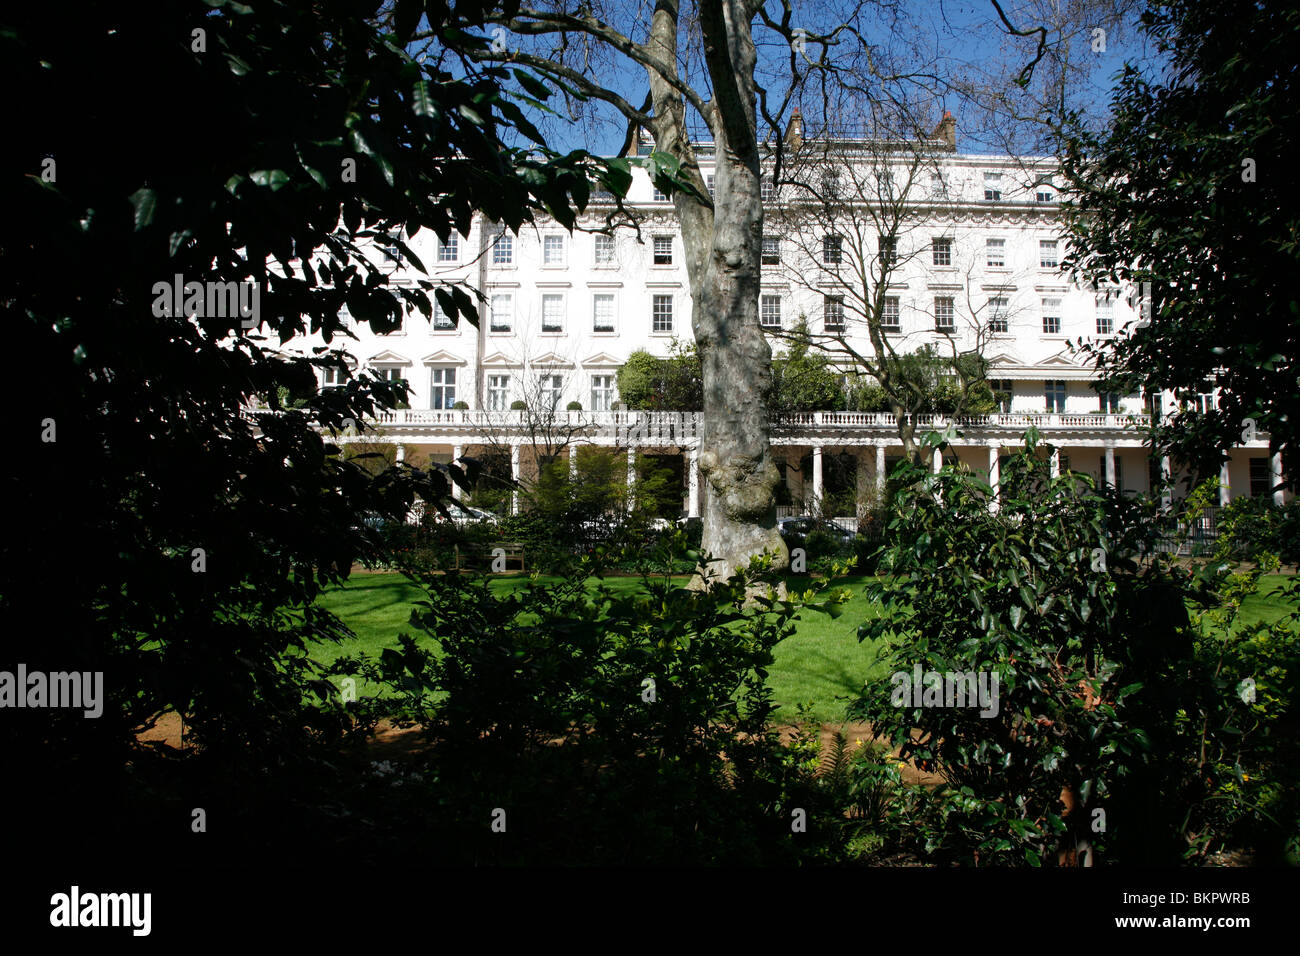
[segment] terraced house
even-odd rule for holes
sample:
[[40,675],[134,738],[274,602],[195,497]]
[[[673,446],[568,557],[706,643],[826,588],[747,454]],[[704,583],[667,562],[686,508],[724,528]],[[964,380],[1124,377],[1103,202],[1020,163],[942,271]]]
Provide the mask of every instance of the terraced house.
[[[1052,468],[1079,471],[1130,493],[1147,492],[1163,470],[1177,474],[1178,463],[1151,459],[1143,432],[1152,418],[1175,410],[1174,395],[1109,394],[1095,388],[1096,373],[1075,346],[1107,339],[1142,320],[1142,303],[1131,288],[1085,288],[1067,279],[1052,159],[958,153],[954,119],[947,115],[926,141],[897,143],[850,137],[806,141],[797,115],[763,179],[765,211],[760,320],[779,356],[799,329],[852,387],[881,348],[903,355],[929,345],[940,354],[982,356],[994,401],[977,412],[914,415],[918,431],[953,425],[959,435],[934,464],[960,462],[998,482],[1000,457],[1033,425],[1053,448]],[[479,219],[467,235],[416,235],[410,245],[438,281],[481,290],[479,326],[416,316],[385,336],[357,325],[358,342],[348,342],[349,366],[410,383],[410,407],[382,416],[383,438],[428,461],[492,455],[517,478],[534,472],[539,463],[592,444],[627,450],[630,469],[636,454],[659,456],[681,478],[683,515],[699,514],[697,412],[629,410],[618,392],[618,370],[637,349],[665,357],[692,338],[689,287],[673,204],[638,167],[623,215],[598,195],[575,232],[545,223],[515,236]],[[888,410],[792,410],[774,422],[773,440],[786,482],[785,514],[827,508],[852,521],[852,500],[866,502],[904,451],[896,419]],[[1262,432],[1235,449],[1222,473],[1221,498],[1271,494],[1281,472]],[[419,274],[390,249],[394,283],[413,281]],[[712,189],[711,146],[698,144],[701,172]],[[1213,382],[1195,401],[1215,402]],[[290,346],[305,349],[322,343],[296,339]],[[338,384],[331,372],[320,385]]]

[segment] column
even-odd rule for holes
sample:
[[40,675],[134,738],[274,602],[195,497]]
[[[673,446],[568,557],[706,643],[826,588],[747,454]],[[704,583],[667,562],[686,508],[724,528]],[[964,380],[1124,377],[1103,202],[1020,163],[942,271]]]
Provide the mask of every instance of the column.
[[396,463],[402,463],[405,459],[405,448],[403,444],[399,442],[396,446]]
[[812,450],[813,482],[813,512],[820,516],[822,509],[823,487],[823,449],[821,445],[813,445]]
[[690,449],[688,459],[688,485],[689,489],[688,506],[688,517],[700,517],[699,451],[699,447],[695,446]]
[[875,478],[876,488],[879,495],[883,499],[886,487],[886,464],[885,447],[883,442],[875,446]]
[[1170,456],[1162,456],[1161,461],[1161,472],[1162,480],[1165,484],[1165,488],[1162,494],[1162,507],[1168,509],[1172,507],[1172,488],[1170,484],[1172,473],[1172,465]]
[[512,489],[511,498],[511,514],[518,514],[519,508],[518,484],[521,476],[520,461],[521,447],[518,442],[511,442],[511,467],[512,481],[515,483],[516,487]]
[[1059,448],[1053,447],[1050,452],[1049,467],[1051,478],[1055,479],[1060,476],[1060,459]]
[[636,480],[635,457],[635,448],[629,447],[627,451],[627,509],[629,512],[633,511],[635,505],[633,488]]
[[1270,468],[1272,484],[1275,489],[1273,496],[1274,503],[1280,507],[1285,505],[1285,493],[1280,486],[1283,480],[1282,457],[1280,452],[1275,452],[1271,458]]
[[1112,441],[1108,441],[1105,446],[1105,453],[1104,457],[1105,465],[1105,472],[1104,479],[1107,486],[1115,489],[1116,483],[1116,469],[1115,448]]
[[932,460],[932,472],[936,474],[943,468],[943,455],[942,451],[938,446],[934,450]]
[[578,467],[577,463],[578,453],[578,446],[571,442],[569,446],[569,476],[571,481],[576,481],[578,474]]
[[[453,463],[458,463],[464,452],[463,445],[457,444],[453,446],[452,455],[452,459]],[[463,496],[463,491],[453,480],[452,487],[452,497],[458,499]]]
[[1230,484],[1230,462],[1226,461],[1221,464],[1219,478],[1219,505],[1225,507],[1230,504],[1231,497]]
[[860,447],[855,450],[856,473],[855,477],[856,515],[860,524],[870,505],[868,490],[870,481],[866,449]]
[[988,483],[993,491],[993,496],[990,501],[990,510],[995,512],[999,509],[1000,475],[1000,445],[990,445],[988,449]]

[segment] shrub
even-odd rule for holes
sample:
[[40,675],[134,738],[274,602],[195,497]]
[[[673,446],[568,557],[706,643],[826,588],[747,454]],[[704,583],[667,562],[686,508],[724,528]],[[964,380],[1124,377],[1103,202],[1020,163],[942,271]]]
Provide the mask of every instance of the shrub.
[[580,401],[573,400],[569,402],[566,407],[568,411],[582,411],[582,405]]
[[527,410],[527,404],[522,400],[517,399],[511,402],[510,409],[513,410]]

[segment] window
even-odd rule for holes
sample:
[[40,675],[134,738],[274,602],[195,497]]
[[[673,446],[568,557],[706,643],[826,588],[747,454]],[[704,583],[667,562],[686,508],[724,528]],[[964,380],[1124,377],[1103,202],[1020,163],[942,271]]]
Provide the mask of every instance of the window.
[[882,265],[889,267],[895,264],[897,260],[897,238],[881,236],[878,241],[879,257]]
[[380,379],[387,381],[403,381],[405,378],[402,368],[397,366],[379,366],[374,369]]
[[540,377],[539,388],[539,397],[544,411],[554,412],[561,401],[563,390],[563,376],[559,374],[545,374]]
[[1061,300],[1057,298],[1042,299],[1042,326],[1044,334],[1061,334]]
[[543,240],[543,265],[550,266],[564,266],[564,237],[560,235],[544,235]]
[[652,301],[652,332],[659,333],[671,333],[673,329],[673,295],[655,294]]
[[502,374],[497,375],[488,375],[487,380],[487,406],[489,411],[505,411],[508,406],[509,384],[509,376]]
[[1114,307],[1113,298],[1109,295],[1098,295],[1096,299],[1096,329],[1098,335],[1108,335],[1114,332]]
[[1005,256],[1005,239],[997,238],[990,238],[986,240],[986,264],[988,268],[1005,268],[1006,263]]
[[929,178],[929,194],[931,198],[943,198],[947,192],[947,188],[942,175],[937,173],[932,173]]
[[983,174],[984,184],[984,199],[987,201],[1000,201],[1002,197],[1001,190],[1001,173],[987,171]]
[[954,299],[950,297],[936,297],[934,302],[936,325],[936,331],[945,332],[955,332],[954,305]]
[[456,326],[449,315],[445,311],[436,298],[434,300],[433,327],[435,331],[447,331],[454,330]]
[[1058,264],[1057,244],[1056,240],[1040,240],[1039,244],[1040,250],[1040,268],[1056,268]]
[[823,260],[824,264],[840,264],[842,260],[842,237],[835,235],[826,235],[823,239]]
[[1061,380],[1046,380],[1045,385],[1046,412],[1064,413],[1067,393],[1066,381]]
[[705,176],[707,189],[711,196],[713,195],[715,190],[715,173],[710,173]]
[[763,294],[760,298],[760,325],[769,328],[780,328],[782,324],[782,299],[780,295],[774,294]]
[[452,409],[456,401],[455,388],[456,369],[452,367],[440,368],[435,366],[431,371],[431,401],[430,408],[436,410]]
[[444,241],[440,241],[438,245],[437,257],[437,261],[442,262],[449,262],[453,263],[458,261],[458,238],[457,234],[453,233]]
[[653,189],[653,200],[659,202],[668,201],[668,195],[655,186]]
[[1004,297],[989,298],[989,332],[994,333],[1008,333],[1008,299]]
[[495,294],[491,296],[490,312],[490,331],[508,333],[512,330],[513,310],[513,294]]
[[599,265],[613,264],[614,260],[615,245],[613,236],[598,234],[594,238],[594,264]]
[[501,232],[494,241],[492,251],[492,265],[506,265],[513,264],[513,237],[510,233]]
[[932,253],[933,265],[938,266],[952,266],[952,238],[934,238],[932,241]]
[[780,262],[780,245],[781,241],[779,237],[772,237],[764,236],[762,240],[761,255],[761,265],[778,265]]
[[824,329],[828,332],[842,332],[845,326],[844,297],[838,296],[824,295],[823,300],[823,307]]
[[591,375],[591,411],[611,411],[614,393],[614,376],[610,374]]
[[1039,183],[1036,188],[1035,198],[1037,203],[1049,203],[1055,201],[1055,192],[1052,184],[1049,180],[1048,182]]
[[1120,397],[1118,393],[1110,392],[1099,392],[1099,411],[1104,413],[1113,414],[1118,414],[1120,411]]
[[761,201],[765,203],[773,200],[776,195],[776,191],[775,184],[770,176],[765,175],[760,177],[760,195]]
[[344,381],[344,374],[343,370],[335,366],[328,366],[322,369],[322,386],[333,386],[342,385]]
[[[1124,487],[1122,470],[1122,459],[1117,453],[1114,457],[1115,483],[1114,487],[1121,489]],[[1099,459],[1099,484],[1103,484],[1107,481],[1106,468],[1106,456],[1102,455]]]
[[997,402],[1000,413],[1007,414],[1011,412],[1014,393],[1014,384],[1012,380],[991,380],[989,384]]
[[563,332],[564,308],[564,296],[560,294],[544,294],[542,298],[542,333],[559,333]]
[[886,296],[883,301],[883,309],[880,321],[880,326],[883,331],[900,332],[900,299],[896,296]]
[[840,195],[840,174],[838,169],[832,168],[822,171],[821,182],[823,196],[828,199],[837,199]]
[[593,332],[604,332],[611,333],[615,331],[615,296],[610,293],[598,293],[593,296]]
[[653,241],[653,263],[657,266],[673,265],[673,254],[672,250],[673,238],[669,236],[654,236]]
[[1250,497],[1265,497],[1271,493],[1272,485],[1272,478],[1267,457],[1251,457],[1249,462]]

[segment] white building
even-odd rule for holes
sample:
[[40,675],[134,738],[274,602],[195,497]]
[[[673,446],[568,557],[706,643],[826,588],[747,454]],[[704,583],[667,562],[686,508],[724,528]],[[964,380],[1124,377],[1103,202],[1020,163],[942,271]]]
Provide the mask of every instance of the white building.
[[[1150,413],[1173,409],[1173,396],[1103,395],[1091,386],[1096,375],[1071,351],[1070,342],[1108,337],[1141,318],[1127,290],[1091,290],[1069,283],[1058,267],[1063,250],[1051,161],[957,153],[951,118],[944,118],[923,166],[902,154],[896,164],[861,143],[847,145],[839,175],[856,190],[872,176],[880,195],[899,199],[906,212],[891,249],[878,244],[866,218],[854,218],[838,237],[814,217],[803,227],[789,225],[797,187],[764,185],[770,234],[765,236],[760,316],[764,326],[790,329],[802,315],[814,333],[841,332],[854,347],[868,348],[854,305],[855,273],[893,255],[884,308],[899,352],[928,343],[980,349],[991,364],[990,377],[1005,398],[997,414],[957,422],[961,436],[947,453],[997,481],[1000,457],[1033,424],[1056,450],[1052,462],[1136,493],[1149,491],[1153,467],[1141,431]],[[413,447],[420,457],[445,462],[488,446],[508,448],[515,476],[529,473],[537,458],[591,443],[682,458],[684,514],[699,514],[695,415],[622,411],[616,371],[637,348],[666,357],[676,341],[690,342],[691,295],[673,203],[637,168],[627,203],[642,216],[640,238],[628,227],[609,235],[542,224],[514,236],[478,219],[469,234],[441,244],[433,234],[417,234],[409,244],[438,281],[469,285],[483,292],[479,326],[409,315],[399,331],[377,336],[361,323],[346,346],[355,365],[411,384],[410,408],[383,417],[384,440]],[[822,500],[832,473],[863,493],[880,486],[901,449],[891,414],[808,412],[774,428],[773,441],[796,510]],[[1280,461],[1269,457],[1266,434],[1234,450],[1221,476],[1221,498],[1267,493],[1280,475]],[[598,203],[580,220],[584,229],[601,229],[610,207]],[[701,172],[713,184],[711,148],[699,146]],[[412,281],[419,274],[394,261],[394,282]],[[821,173],[821,186],[835,187],[835,173]],[[538,420],[549,422],[548,436],[538,442]],[[319,340],[295,340],[290,346],[307,350]]]

